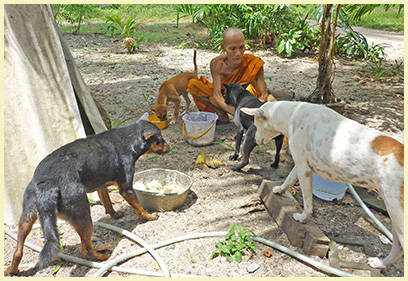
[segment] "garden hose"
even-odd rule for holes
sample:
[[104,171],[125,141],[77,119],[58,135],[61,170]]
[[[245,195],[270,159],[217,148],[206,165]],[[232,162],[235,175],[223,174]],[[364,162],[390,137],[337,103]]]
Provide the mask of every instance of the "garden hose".
[[366,205],[361,199],[351,184],[347,184],[348,188],[352,194],[370,218],[377,224],[380,229],[390,240],[391,241],[393,241],[393,236],[391,232],[379,221],[369,209]]
[[[99,226],[119,233],[133,240],[141,245],[146,249],[147,249],[154,259],[156,260],[160,267],[162,271],[164,276],[169,277],[168,267],[165,264],[161,258],[155,250],[147,243],[142,239],[134,234],[128,231],[118,227],[100,222],[96,222],[95,221],[94,226]],[[113,261],[115,260],[109,262],[100,269],[95,274],[95,276],[102,276],[105,271],[118,263]]]
[[[347,272],[325,265],[281,245],[263,238],[255,236],[252,240],[259,242],[283,252],[307,263],[327,273],[344,277],[357,277],[357,276]],[[225,236],[228,232],[208,232],[204,233],[195,233],[170,239],[150,246],[154,249],[159,248],[179,242],[187,240],[209,237]],[[104,264],[89,261],[74,257],[69,256],[59,253],[58,257],[68,261],[92,267],[100,268],[99,272],[104,272],[109,269],[117,271],[118,267]],[[148,252],[147,248],[142,248],[120,256],[115,259],[116,264],[117,263],[128,259]],[[163,273],[151,272],[144,272],[143,275],[158,276],[163,276]],[[6,233],[15,240],[17,239],[16,235],[9,230],[5,229]],[[37,245],[35,251],[41,252],[41,250]],[[30,248],[28,241],[24,244]],[[139,274],[134,269],[132,273]],[[172,276],[180,276],[178,275],[172,274]],[[121,272],[124,272],[123,267]]]

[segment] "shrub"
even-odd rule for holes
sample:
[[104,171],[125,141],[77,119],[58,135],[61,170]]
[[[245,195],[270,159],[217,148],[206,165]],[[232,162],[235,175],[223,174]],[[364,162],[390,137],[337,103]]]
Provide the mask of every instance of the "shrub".
[[130,16],[127,18],[122,18],[122,16],[118,14],[114,15],[106,16],[106,20],[109,25],[107,29],[111,32],[111,35],[115,35],[119,36],[122,40],[122,45],[127,48],[128,53],[133,53],[138,48],[140,44],[143,40],[142,36],[137,37],[135,33],[138,28],[142,25],[141,21],[137,21],[135,16]]

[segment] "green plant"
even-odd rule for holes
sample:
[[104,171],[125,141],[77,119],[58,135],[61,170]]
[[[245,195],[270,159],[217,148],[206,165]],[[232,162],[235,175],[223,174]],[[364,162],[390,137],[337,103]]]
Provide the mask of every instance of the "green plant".
[[372,61],[376,61],[384,57],[384,46],[379,45],[373,43],[370,45],[364,35],[356,31],[355,32],[350,26],[347,30],[345,35],[338,36],[334,43],[335,53],[341,55],[354,59],[362,59]]
[[140,46],[140,43],[144,40],[143,36],[136,36],[136,30],[142,25],[142,21],[137,21],[136,17],[135,15],[124,18],[119,14],[115,14],[117,15],[112,15],[106,16],[106,22],[109,24],[107,28],[108,32],[111,32],[111,35],[117,35],[122,39],[122,43],[129,53],[134,53],[136,49]]
[[[263,38],[270,38],[269,43],[274,47],[276,43],[274,39],[278,39],[278,52],[290,56],[298,52],[313,49],[317,30],[309,26],[307,20],[307,16],[301,17],[289,7],[291,5],[277,4],[211,4],[209,5],[195,5],[196,10],[194,16],[201,22],[207,26],[209,40],[202,42],[196,42],[197,46],[201,48],[209,48],[219,50],[224,30],[229,27],[235,27],[241,29],[250,45],[255,42],[261,41],[265,45]],[[187,11],[179,8],[179,13],[192,13],[191,9]]]
[[115,14],[117,15],[112,15],[106,16],[106,22],[109,24],[107,29],[111,32],[112,36],[114,34],[119,34],[120,38],[131,37],[134,33],[138,28],[139,28],[142,23],[137,21],[136,17],[134,16],[130,16],[126,18],[123,17],[119,14]]
[[371,77],[376,80],[380,79],[384,79],[403,78],[403,62],[401,61],[395,61],[395,62],[391,64],[387,64],[382,60],[384,59],[379,59],[374,61],[370,61],[363,67],[363,71],[367,73]]
[[114,97],[111,99],[111,102],[114,104],[120,104],[121,102],[118,98]]
[[195,22],[197,18],[201,18],[205,13],[205,5],[182,4],[177,4],[175,5],[174,6],[174,12],[176,13],[177,19],[177,27],[179,26],[179,22],[180,18],[188,16],[192,16],[192,23],[196,23]]
[[[51,270],[51,274],[55,275],[60,269],[65,262],[61,260],[60,260],[56,266]],[[64,248],[61,237],[62,237],[63,233],[58,233],[59,239],[60,252],[63,253],[64,253]]]
[[300,17],[294,22],[292,26],[288,26],[289,29],[281,32],[278,36],[279,39],[276,46],[276,51],[280,54],[284,54],[290,57],[296,53],[302,52],[309,51],[313,50],[318,43],[319,39],[318,36],[319,30],[310,26],[307,20],[308,14],[303,17],[304,18]]
[[213,259],[220,255],[225,256],[228,261],[231,262],[235,259],[238,263],[242,261],[242,257],[245,253],[245,251],[253,252],[256,248],[256,244],[252,239],[255,235],[251,230],[245,229],[241,226],[232,224],[229,228],[224,240],[221,240],[216,243],[216,250],[211,254],[210,258]]
[[260,153],[265,151],[265,147],[261,146],[262,145],[258,145],[254,148],[253,152],[256,153]]
[[227,143],[223,141],[214,141],[213,144],[220,144],[224,145],[229,149],[234,151],[235,149],[234,147]]

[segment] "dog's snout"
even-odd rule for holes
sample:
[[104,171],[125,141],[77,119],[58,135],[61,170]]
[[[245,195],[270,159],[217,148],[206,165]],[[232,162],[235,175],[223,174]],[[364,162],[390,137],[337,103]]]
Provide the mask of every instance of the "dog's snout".
[[164,153],[168,153],[171,149],[169,145],[165,142],[164,143],[162,146],[163,147],[161,151],[162,155]]

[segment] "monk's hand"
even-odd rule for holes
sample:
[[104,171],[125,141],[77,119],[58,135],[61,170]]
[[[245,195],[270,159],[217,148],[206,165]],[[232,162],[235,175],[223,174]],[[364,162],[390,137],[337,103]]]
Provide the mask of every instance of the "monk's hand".
[[267,95],[263,95],[258,98],[261,102],[265,102],[268,101],[268,95],[266,94]]

